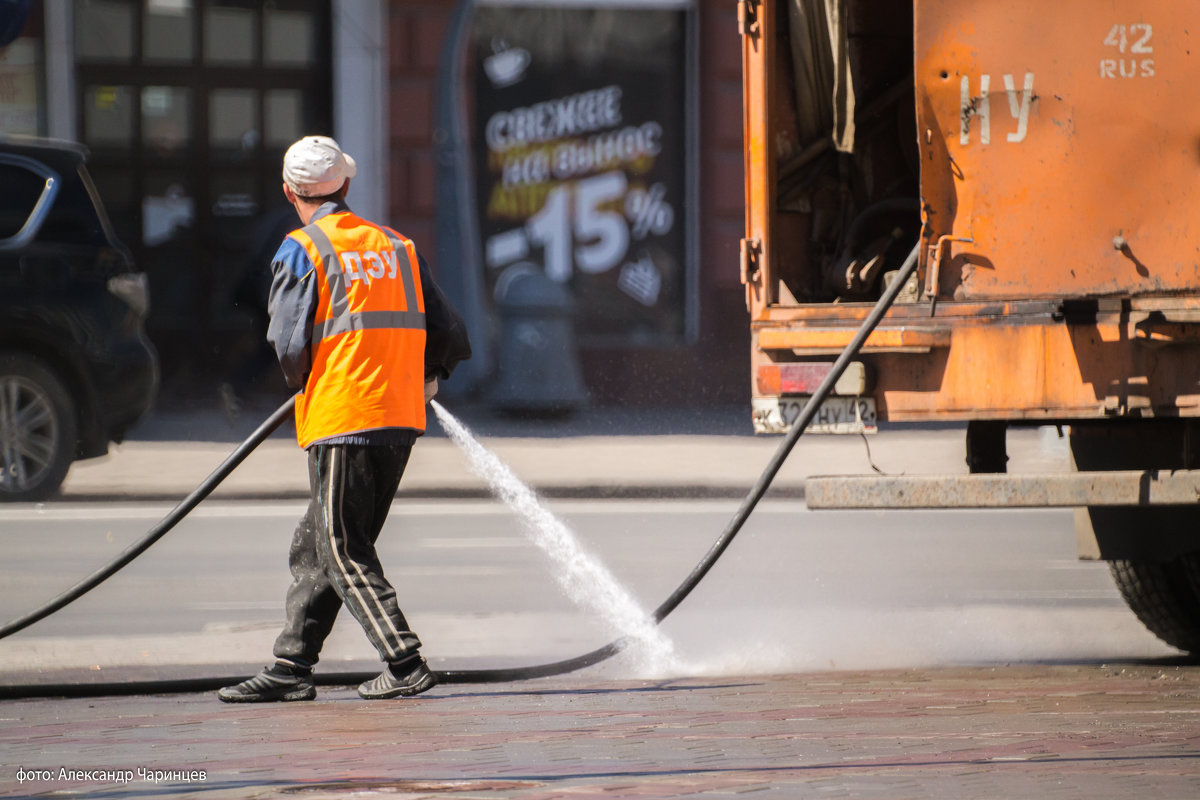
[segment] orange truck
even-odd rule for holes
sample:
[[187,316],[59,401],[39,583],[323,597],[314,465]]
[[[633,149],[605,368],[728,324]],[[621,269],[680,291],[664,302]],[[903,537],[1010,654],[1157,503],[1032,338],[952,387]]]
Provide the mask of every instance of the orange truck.
[[[879,421],[964,421],[967,476],[813,478],[805,488],[810,508],[1074,507],[1080,557],[1106,559],[1128,604],[1151,631],[1176,648],[1200,654],[1200,192],[1200,4],[1191,0],[1012,0],[742,0],[737,7],[743,47],[746,211],[741,267],[751,321],[753,416],[757,432],[785,432],[914,248],[918,265],[813,420],[810,429],[833,432],[873,431]],[[1008,427],[1060,425],[1069,437],[1075,473],[1021,476],[1005,472]]]

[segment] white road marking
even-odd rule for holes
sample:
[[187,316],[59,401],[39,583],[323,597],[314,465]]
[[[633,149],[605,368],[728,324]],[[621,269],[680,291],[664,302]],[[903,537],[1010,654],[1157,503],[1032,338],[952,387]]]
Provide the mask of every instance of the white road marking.
[[497,537],[493,538],[479,537],[459,537],[449,536],[444,538],[427,538],[418,540],[416,544],[421,547],[433,549],[488,549],[526,547],[532,546],[528,540],[520,537]]

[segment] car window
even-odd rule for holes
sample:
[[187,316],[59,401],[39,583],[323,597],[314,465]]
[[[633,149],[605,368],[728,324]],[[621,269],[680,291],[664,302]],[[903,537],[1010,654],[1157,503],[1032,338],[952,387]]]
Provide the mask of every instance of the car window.
[[7,239],[17,234],[26,223],[45,187],[46,179],[23,167],[12,164],[0,163],[0,184],[6,188],[0,194],[0,240]]
[[92,200],[80,175],[64,174],[64,183],[46,220],[38,234],[37,241],[59,243],[104,245],[107,241],[102,225]]

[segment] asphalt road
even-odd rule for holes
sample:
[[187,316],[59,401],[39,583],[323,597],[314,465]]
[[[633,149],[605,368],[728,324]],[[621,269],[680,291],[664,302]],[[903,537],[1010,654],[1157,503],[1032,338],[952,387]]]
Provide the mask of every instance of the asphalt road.
[[[812,512],[793,501],[767,501],[700,587],[661,627],[675,648],[674,673],[690,676],[1037,662],[1089,662],[1169,656],[1175,652],[1145,632],[1120,599],[1104,565],[1076,561],[1069,511],[921,512]],[[133,666],[221,668],[267,663],[288,581],[286,547],[302,503],[208,503],[128,568],[72,606],[0,643],[0,677],[49,669],[110,669]],[[383,561],[431,661],[438,668],[516,665],[571,656],[602,644],[618,633],[599,610],[571,599],[554,577],[559,569],[528,540],[515,516],[494,501],[398,502],[379,545]],[[0,509],[0,616],[11,619],[50,598],[121,551],[166,512],[167,505],[83,504]],[[555,501],[550,506],[645,609],[656,607],[700,559],[737,506],[735,501]],[[327,647],[322,667],[369,667],[376,657],[352,619],[344,615]],[[648,666],[635,656],[604,666],[602,675],[620,679],[644,677]]]

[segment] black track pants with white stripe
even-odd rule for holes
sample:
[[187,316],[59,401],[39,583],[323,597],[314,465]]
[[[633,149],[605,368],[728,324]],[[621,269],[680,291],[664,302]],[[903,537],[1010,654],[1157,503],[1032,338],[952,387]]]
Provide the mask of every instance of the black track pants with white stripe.
[[385,662],[399,661],[416,652],[422,643],[409,628],[376,554],[375,543],[384,523],[410,455],[411,445],[313,445],[307,450],[312,501],[296,528],[288,560],[293,578],[286,600],[287,621],[274,646],[275,658],[306,667],[316,663],[323,644],[343,603],[350,609]]

